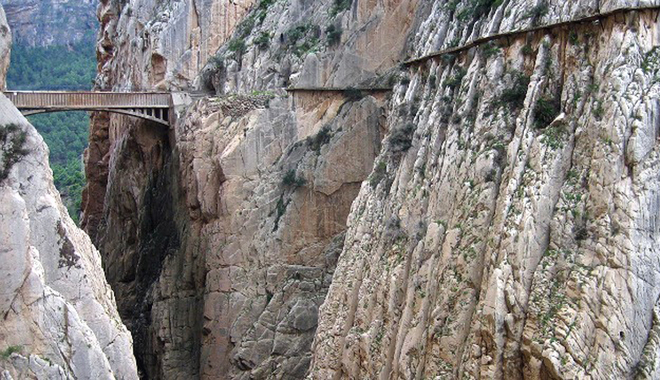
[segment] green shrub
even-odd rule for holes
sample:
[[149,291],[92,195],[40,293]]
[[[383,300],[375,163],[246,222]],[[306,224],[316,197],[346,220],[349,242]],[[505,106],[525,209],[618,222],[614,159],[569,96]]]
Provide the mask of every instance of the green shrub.
[[282,180],[282,184],[287,187],[293,187],[294,189],[305,185],[306,184],[306,180],[302,177],[298,177],[295,169],[290,169],[292,170],[287,171]]
[[343,31],[341,27],[342,26],[340,26],[331,25],[326,28],[326,38],[329,46],[330,45],[331,46],[339,44]]
[[350,101],[356,101],[361,99],[365,96],[364,95],[363,91],[360,90],[352,87],[347,87],[343,92],[344,96]]
[[308,137],[306,141],[309,148],[314,151],[319,152],[322,146],[330,142],[332,134],[329,126],[323,126],[316,135],[312,137]]
[[21,129],[17,124],[9,124],[0,126],[0,150],[2,154],[0,173],[0,181],[5,180],[8,176],[14,164],[18,162],[29,152],[23,148],[26,141],[26,132]]
[[258,49],[265,50],[268,48],[270,44],[271,36],[269,32],[262,32],[259,36],[254,39],[254,44],[260,48]]
[[539,20],[547,14],[549,10],[547,3],[543,2],[541,2],[527,13],[526,18],[531,18],[532,20],[532,24],[535,25],[539,22]]
[[552,149],[557,149],[563,146],[564,137],[567,133],[565,128],[563,124],[559,124],[546,129],[544,132],[542,142],[548,146]]
[[429,86],[433,89],[435,89],[437,86],[437,76],[435,75],[430,75],[428,80]]
[[303,36],[305,36],[310,27],[309,25],[300,25],[290,29],[285,33],[287,38],[287,42],[291,47],[291,45],[295,45]]
[[541,97],[537,102],[535,108],[535,122],[537,127],[540,128],[547,126],[559,115],[560,111],[560,106],[558,101],[545,97]]
[[467,72],[468,71],[463,68],[459,68],[456,73],[455,75],[448,79],[444,81],[443,85],[452,89],[452,90],[459,86],[460,86],[461,83]]
[[529,77],[520,72],[516,72],[513,87],[508,89],[504,90],[501,97],[501,104],[508,104],[510,108],[514,109],[518,109],[522,107],[525,99],[530,81]]
[[404,126],[400,128],[394,129],[391,134],[389,140],[389,145],[393,152],[397,153],[407,151],[412,146],[412,142],[414,133],[416,127],[413,123],[409,123]]
[[235,53],[239,56],[240,56],[247,51],[247,47],[243,39],[239,38],[230,41],[228,46],[228,50]]
[[521,51],[524,56],[531,56],[534,52],[534,51],[531,45],[528,44],[524,46]]
[[352,0],[334,0],[334,3],[332,8],[331,9],[330,13],[333,17],[340,13],[349,9],[351,9],[350,8],[352,4]]
[[485,57],[486,58],[491,58],[491,57],[496,55],[501,51],[500,47],[495,44],[491,42],[489,42],[483,46],[482,50]]
[[0,356],[2,356],[2,358],[7,359],[14,353],[18,353],[22,351],[22,346],[10,346],[8,347],[0,353]]

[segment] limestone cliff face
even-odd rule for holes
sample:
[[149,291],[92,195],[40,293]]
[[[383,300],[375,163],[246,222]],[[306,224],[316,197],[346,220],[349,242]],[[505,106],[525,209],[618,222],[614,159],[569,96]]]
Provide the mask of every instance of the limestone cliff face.
[[[386,98],[381,94],[348,99],[340,92],[287,95],[277,80],[256,83],[252,78],[271,66],[291,77],[303,75],[306,59],[315,60],[312,50],[299,57],[290,52],[294,47],[279,43],[275,31],[293,29],[313,15],[316,30],[342,20],[345,36],[366,26],[370,33],[384,19],[385,9],[392,6],[381,1],[369,5],[375,16],[352,19],[347,8],[329,16],[331,4],[324,2],[264,2],[255,5],[245,18],[254,22],[247,38],[244,24],[224,38],[230,41],[216,53],[217,46],[208,53],[218,65],[199,71],[209,58],[188,73],[170,59],[162,77],[154,82],[151,58],[143,62],[144,71],[130,66],[145,57],[140,44],[112,45],[134,34],[136,24],[123,24],[124,15],[116,2],[105,3],[106,28],[118,28],[116,40],[106,40],[104,31],[99,49],[104,68],[98,80],[108,88],[175,88],[198,82],[202,87],[214,82],[225,96],[196,100],[172,131],[114,116],[98,115],[93,127],[87,162],[89,185],[85,201],[86,227],[104,255],[108,277],[118,295],[120,311],[135,335],[139,366],[149,378],[201,377],[206,378],[303,378],[309,366],[318,310],[330,283],[350,207],[362,181],[368,177],[387,125],[383,117]],[[267,51],[247,42],[243,64],[223,54],[238,37],[250,42],[264,32],[272,33],[273,48]],[[377,58],[382,61],[395,62],[406,40],[402,39]],[[379,61],[365,65],[372,73],[390,66]],[[165,21],[158,27],[171,34],[186,32],[186,28],[170,28]],[[249,59],[260,54],[265,66],[248,65]],[[330,57],[334,48],[319,40],[318,45]],[[349,73],[343,64],[326,72]],[[233,65],[231,79],[219,68]],[[296,59],[295,65],[283,62],[288,54]],[[277,16],[280,11],[287,13],[280,26]],[[195,57],[200,47],[187,45]],[[126,48],[127,53],[106,55]],[[243,95],[228,94],[240,88]],[[164,48],[161,54],[174,54]],[[312,42],[312,33],[304,36]]]
[[[342,378],[457,378],[538,379],[658,377],[657,329],[659,300],[657,203],[660,166],[658,159],[658,11],[628,13],[589,23],[507,38],[455,55],[445,55],[411,67],[395,89],[387,118],[391,127],[368,183],[363,184],[349,217],[346,239],[327,299],[322,305],[310,377],[317,379]],[[454,10],[437,1],[415,36],[415,52],[422,53],[472,40],[480,34],[522,28],[537,23],[551,23],[594,13],[599,2],[546,2],[544,8],[531,8],[527,1],[508,1],[477,16],[460,1]],[[654,5],[658,2],[600,2],[602,12],[623,6]]]
[[[5,96],[0,93],[0,238],[2,248],[0,252],[0,349],[2,353],[0,371],[2,379],[23,378],[52,379],[87,378],[112,379],[138,379],[137,370],[132,352],[132,338],[117,314],[113,293],[105,279],[99,254],[87,235],[77,227],[68,215],[53,184],[52,173],[48,164],[48,150],[42,138]],[[0,29],[7,30],[4,19],[0,19]]]
[[0,4],[0,90],[4,90],[6,87],[6,74],[9,67],[10,61],[10,57],[12,40],[12,36],[8,25],[3,7]]
[[32,47],[41,46],[60,45],[64,46],[81,41],[86,36],[94,35],[99,25],[93,16],[97,5],[97,0],[0,0],[6,11],[13,34],[14,42],[19,45]]
[[98,10],[98,17],[101,23],[101,31],[98,43],[99,71],[97,85],[102,89],[111,88],[126,90],[135,89],[189,89],[192,82],[208,59],[226,40],[231,34],[235,26],[245,14],[254,0],[217,1],[211,0],[178,0],[174,1],[140,0],[121,1],[113,0],[102,0]]
[[[99,114],[93,124],[86,161],[89,184],[85,201],[85,224],[104,257],[106,273],[120,300],[119,309],[134,333],[139,365],[148,378],[296,379],[301,378],[518,378],[631,377],[634,370],[653,379],[657,367],[656,205],[657,74],[656,65],[657,25],[653,11],[627,13],[588,23],[506,38],[454,55],[446,55],[408,67],[398,62],[443,48],[464,44],[483,36],[566,21],[622,7],[658,5],[647,1],[452,1],[262,1],[251,3],[204,1],[205,13],[200,2],[107,1],[98,11],[104,28],[99,41],[100,87],[115,90],[196,88],[209,94],[197,97],[171,130],[122,117]],[[312,91],[285,93],[281,87],[340,87],[393,85],[392,95]],[[220,33],[204,26],[203,18],[228,27]],[[214,46],[201,43],[214,33],[221,40]]]

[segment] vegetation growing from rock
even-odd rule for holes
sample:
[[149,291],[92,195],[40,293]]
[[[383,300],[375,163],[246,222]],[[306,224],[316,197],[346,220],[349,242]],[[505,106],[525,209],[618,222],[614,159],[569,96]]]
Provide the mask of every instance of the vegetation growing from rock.
[[530,82],[530,78],[524,74],[520,72],[516,72],[512,75],[514,76],[513,86],[504,90],[501,97],[501,103],[507,105],[514,110],[522,107],[526,96],[528,87]]
[[546,97],[541,97],[536,103],[534,110],[535,114],[535,123],[538,128],[542,128],[547,126],[559,115],[560,111],[560,106],[556,100]]
[[341,41],[341,37],[343,32],[341,26],[336,26],[333,24],[326,28],[326,38],[329,46],[333,46],[337,45]]
[[4,181],[8,176],[14,164],[17,163],[29,152],[23,148],[26,140],[26,132],[19,126],[15,124],[9,124],[0,126],[0,149],[2,154],[0,162],[0,181]]
[[412,142],[413,136],[416,126],[412,123],[407,123],[405,126],[394,129],[391,134],[389,138],[389,144],[393,152],[398,153],[402,152],[406,152],[412,146]]
[[[64,48],[55,45],[47,47],[28,47],[16,44],[12,50],[11,65],[7,73],[8,88],[18,90],[90,90],[96,71],[96,63],[94,47],[94,36],[89,35],[80,42]],[[89,118],[86,112],[59,112],[47,114],[30,116],[30,121],[41,134],[49,147],[50,153],[50,164],[53,171],[55,185],[60,192],[72,218],[78,223],[81,206],[81,198],[85,180],[81,155],[87,146]]]

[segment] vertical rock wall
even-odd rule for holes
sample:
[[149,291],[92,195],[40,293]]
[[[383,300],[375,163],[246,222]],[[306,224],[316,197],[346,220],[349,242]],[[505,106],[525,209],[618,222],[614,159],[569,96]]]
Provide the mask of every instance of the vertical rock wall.
[[[322,305],[310,378],[459,378],[536,379],[657,377],[657,356],[658,260],[656,210],[658,174],[658,35],[657,10],[618,15],[600,21],[505,38],[459,54],[442,56],[408,68],[407,77],[396,86],[388,117],[391,128],[370,178],[353,205],[344,246],[326,302]],[[462,25],[449,8],[437,2],[424,26],[437,25],[445,28],[434,36],[424,27],[416,35],[416,51],[427,52],[449,40],[466,41],[462,30],[479,30],[478,25],[515,25],[510,20],[533,11],[526,2],[507,2]],[[556,4],[549,2],[537,20],[566,19],[566,13],[585,14],[594,9],[590,4]],[[639,2],[608,2],[600,7],[637,6]],[[454,11],[461,13],[462,1]]]
[[[174,378],[184,376],[208,378],[303,378],[308,369],[318,310],[329,285],[351,204],[380,147],[380,140],[387,126],[383,117],[385,98],[381,95],[349,100],[341,92],[286,95],[276,82],[251,82],[255,73],[247,63],[231,77],[238,78],[246,95],[230,95],[196,101],[170,132],[122,117],[99,114],[93,124],[86,161],[89,184],[85,197],[85,225],[104,256],[106,272],[118,295],[120,311],[135,335],[138,364],[148,378]],[[98,84],[118,90],[133,88],[175,88],[188,85],[190,77],[170,60],[147,60],[133,20],[143,14],[153,17],[171,8],[140,8],[140,4],[106,2],[99,13],[104,27],[99,46],[102,70]],[[287,10],[280,27],[284,33],[310,16],[324,28],[334,20],[327,16],[332,4],[291,2],[271,3],[262,25],[277,25],[280,6]],[[188,29],[176,27],[191,8],[176,8],[184,3],[172,3],[172,18],[148,20],[150,38],[169,34],[174,42],[188,39]],[[295,74],[309,57],[298,57],[294,72],[285,67],[290,48],[284,45],[276,60],[270,57],[277,49],[266,52],[249,43],[252,57],[262,55],[275,70]],[[384,13],[383,3],[371,4],[378,17],[367,17],[366,9],[360,11],[365,24],[349,22],[349,9],[335,16],[355,31],[366,24],[371,30]],[[152,80],[159,62],[167,62],[163,78]],[[263,9],[256,5],[246,18],[256,19]],[[264,28],[249,29],[250,40],[264,32]],[[162,248],[147,250],[162,240],[158,236],[169,237]],[[403,37],[399,45],[393,45],[390,55],[402,52]],[[172,210],[160,211],[163,204],[172,204]],[[163,56],[177,52],[163,49]],[[233,85],[224,82],[222,88],[231,89]],[[389,67],[378,62],[373,67]],[[220,5],[208,3],[213,10]]]
[[6,74],[9,67],[10,60],[10,56],[12,40],[11,33],[6,18],[4,10],[0,5],[0,90],[4,90],[6,87]]
[[[494,34],[570,20],[622,7],[656,5],[656,1],[434,2],[396,1],[311,2],[290,0],[220,7],[216,2],[104,2],[99,12],[103,28],[99,43],[100,89],[198,89],[221,95],[196,100],[169,131],[123,117],[96,115],[87,161],[86,227],[104,255],[109,280],[120,297],[120,309],[136,336],[139,364],[148,378],[303,378],[314,354],[311,378],[569,378],[589,375],[631,377],[635,368],[653,378],[656,359],[653,262],[656,233],[653,220],[655,125],[655,51],[657,28],[653,12],[635,12],[599,21],[513,37],[399,70],[399,61]],[[393,97],[337,92],[308,91],[285,94],[280,87],[388,86],[394,85]],[[242,14],[222,11],[229,25],[217,45],[200,43],[213,12],[198,12],[202,9],[241,9]],[[330,291],[319,316],[318,309],[331,283]]]
[[[0,252],[0,352],[0,371],[2,379],[23,378],[55,379],[66,378],[137,379],[138,375],[132,351],[132,339],[118,315],[113,293],[104,277],[99,254],[87,235],[77,227],[68,215],[53,184],[52,173],[48,165],[48,150],[42,138],[6,97],[0,93],[0,239],[2,248]],[[0,6],[0,29],[9,32]],[[8,49],[10,37],[0,41],[0,46]],[[5,73],[4,62],[0,62],[0,75]]]

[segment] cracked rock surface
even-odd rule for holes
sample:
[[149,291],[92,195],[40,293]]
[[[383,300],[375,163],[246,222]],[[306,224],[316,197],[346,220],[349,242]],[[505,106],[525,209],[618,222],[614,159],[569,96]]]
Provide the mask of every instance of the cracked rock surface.
[[[368,183],[364,183],[349,217],[345,243],[329,292],[320,313],[310,378],[436,378],[540,379],[599,378],[658,378],[657,323],[660,231],[657,224],[660,166],[658,145],[658,27],[655,11],[646,11],[553,31],[513,38],[450,57],[439,57],[408,69],[407,78],[395,87],[388,118],[391,127]],[[439,22],[446,13],[437,1],[436,9],[422,25],[434,23],[456,32],[455,21]],[[436,40],[420,29],[418,51],[430,51]],[[524,3],[506,1],[501,11],[513,18]],[[559,5],[551,5],[546,17],[550,17]]]
[[[132,351],[132,338],[118,316],[113,293],[105,279],[99,254],[87,235],[75,225],[68,214],[53,183],[52,173],[48,164],[48,150],[43,139],[6,97],[0,93],[0,128],[2,132],[0,167],[0,272],[0,349],[0,379],[84,379],[138,379],[137,370]],[[5,26],[3,17],[0,21],[0,30]]]

